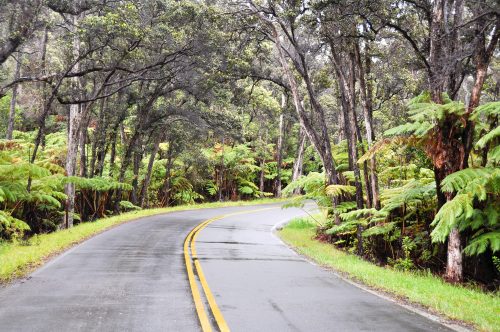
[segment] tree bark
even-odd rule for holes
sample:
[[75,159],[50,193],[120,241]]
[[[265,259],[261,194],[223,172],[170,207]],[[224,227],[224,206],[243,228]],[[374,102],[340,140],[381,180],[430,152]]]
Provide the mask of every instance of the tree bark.
[[[299,133],[299,142],[296,156],[293,168],[292,178],[292,182],[297,180],[302,176],[303,168],[303,160],[306,141],[306,135],[302,129],[303,128],[300,128]],[[300,194],[300,188],[296,188],[293,193],[297,195]]]
[[458,282],[462,281],[463,277],[463,262],[461,244],[461,236],[458,228],[454,227],[451,231],[448,238],[447,263],[445,278],[449,281],[454,282]]
[[156,159],[156,155],[158,154],[160,143],[162,142],[163,138],[163,134],[157,134],[157,138],[154,142],[152,151],[150,156],[146,173],[145,177],[143,181],[139,198],[140,206],[144,208],[144,203],[150,183],[152,171],[155,159]]
[[[373,117],[372,91],[369,79],[367,80],[366,76],[369,76],[371,67],[371,58],[370,58],[368,45],[366,46],[365,55],[365,67],[363,67],[358,43],[355,43],[355,49],[356,61],[357,65],[360,95],[363,111],[364,121],[366,133],[366,137],[369,149],[374,145],[375,137],[373,126]],[[367,191],[370,190],[372,198],[372,206],[378,210],[381,208],[379,194],[379,189],[377,172],[376,167],[376,157],[373,153],[369,161],[370,165],[369,172],[371,189],[367,187]]]
[[[113,177],[115,161],[116,157],[116,147],[118,134],[116,129],[115,131],[112,132],[112,135],[111,140],[112,138],[110,157],[109,176],[112,177]],[[104,157],[102,160],[102,165],[105,165],[104,164]],[[103,166],[98,168],[103,169]]]
[[139,178],[139,174],[142,158],[143,151],[142,147],[142,143],[139,138],[139,140],[136,144],[134,149],[133,160],[133,170],[132,189],[131,193],[130,200],[134,205],[139,205],[138,188]]
[[279,117],[279,132],[277,146],[277,175],[275,184],[276,192],[275,194],[277,198],[281,197],[282,183],[281,179],[282,167],[283,142],[284,130],[284,115],[283,113],[285,109],[286,105],[286,98],[284,94],[282,96],[282,102],[281,106],[282,112]]
[[[331,152],[331,147],[328,132],[325,121],[323,110],[317,101],[309,78],[306,73],[302,75],[306,83],[308,92],[311,101],[311,105],[318,114],[321,129],[319,135],[315,130],[310,120],[301,103],[302,99],[299,92],[298,85],[288,63],[280,40],[280,36],[278,32],[278,28],[271,22],[269,24],[273,32],[273,39],[275,43],[281,65],[289,82],[294,104],[301,126],[309,138],[319,155],[322,161],[326,176],[327,184],[338,184],[338,179],[334,161]],[[334,201],[334,206],[338,203]]]
[[[76,171],[76,164],[79,142],[79,129],[81,117],[81,109],[79,104],[72,104],[69,108],[68,134],[67,147],[67,155],[65,169],[66,176],[74,176]],[[67,197],[66,202],[66,214],[65,227],[68,228],[73,227],[74,217],[73,218],[75,202],[75,186],[72,182],[65,185],[65,193]]]
[[224,170],[224,152],[225,138],[223,135],[221,143],[221,153],[220,168],[218,176],[219,190],[218,196],[220,203],[224,200],[223,196],[223,192],[224,174],[223,176]]
[[104,108],[105,109],[107,98],[103,98],[100,103],[98,117],[97,122],[94,129],[94,133],[92,143],[91,152],[91,156],[89,168],[89,173],[90,177],[94,176],[96,172],[96,162],[98,162],[99,155],[101,151],[105,150],[106,142],[106,132],[107,126],[105,114]]
[[[6,138],[9,140],[13,139],[12,138],[12,134],[14,131],[14,123],[16,119],[16,112],[17,94],[18,84],[17,84],[12,87],[12,97],[10,100],[10,105],[9,118],[7,126],[7,133]],[[16,61],[16,70],[14,74],[14,80],[18,80],[21,75],[21,55],[19,55],[19,57]]]
[[173,162],[173,144],[172,140],[170,140],[167,152],[167,159],[166,168],[165,179],[161,190],[162,196],[159,200],[162,202],[161,206],[169,206],[170,187],[171,185],[171,170]]
[[[360,170],[357,162],[358,158],[357,145],[357,120],[355,110],[355,79],[356,75],[355,64],[355,53],[351,50],[346,56],[345,61],[342,61],[342,57],[336,50],[334,43],[330,41],[333,66],[337,75],[340,93],[342,100],[342,107],[344,114],[345,132],[347,140],[348,146],[349,164],[350,168],[354,173],[354,182],[356,190],[355,196],[357,209],[363,209],[364,205]],[[363,256],[363,248],[362,225],[357,225],[357,235],[358,245],[357,247],[358,255]],[[344,73],[344,67],[348,71]]]
[[[80,104],[71,104],[69,107],[68,130],[67,149],[67,155],[65,169],[66,176],[74,176],[76,171],[76,164],[78,149],[80,124],[82,115],[82,109]],[[65,193],[67,197],[66,202],[66,206],[65,227],[68,228],[72,227],[74,222],[75,192],[75,186],[72,182],[65,185]],[[76,29],[78,18],[73,15],[73,25],[75,32],[72,43],[73,53],[73,58],[76,59],[79,57],[80,49],[80,41]],[[80,81],[78,77],[76,77],[71,80],[73,87],[78,91],[80,87]],[[75,72],[79,70],[79,63],[76,63],[74,67]]]
[[[11,140],[12,138],[14,127],[16,113],[15,115],[17,99],[18,85],[19,84],[17,84],[13,86],[12,91],[12,95],[10,104],[10,108],[7,128],[6,137],[7,140]],[[22,59],[20,54],[19,57],[16,61],[16,67],[15,71],[14,80],[19,79],[20,75],[21,63]]]
[[463,137],[464,145],[464,158],[462,164],[462,169],[468,167],[468,160],[472,147],[474,131],[474,122],[469,119],[470,116],[474,110],[479,104],[482,90],[489,65],[500,36],[500,18],[497,18],[496,26],[492,34],[492,38],[487,46],[486,41],[485,33],[482,28],[482,24],[478,23],[477,31],[479,38],[478,45],[475,51],[474,58],[474,62],[476,66],[476,70],[474,76],[474,85],[471,94],[467,110],[467,119]]
[[80,163],[79,176],[83,177],[87,177],[87,172],[88,166],[86,146],[88,135],[88,126],[90,119],[90,113],[86,114],[84,119],[82,119],[81,127],[79,131],[80,131],[79,143],[80,147],[79,146],[80,152]]
[[264,196],[264,191],[265,173],[265,162],[264,158],[261,158],[260,161],[260,168],[259,185],[260,197],[263,198]]

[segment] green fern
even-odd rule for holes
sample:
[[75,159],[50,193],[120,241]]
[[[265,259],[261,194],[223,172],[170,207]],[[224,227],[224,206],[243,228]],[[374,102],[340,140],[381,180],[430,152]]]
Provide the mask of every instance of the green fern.
[[[484,186],[491,178],[500,176],[500,170],[495,168],[469,168],[462,170],[458,171],[449,175],[442,181],[441,186],[442,190],[446,192],[458,192],[465,191],[470,192],[470,191],[476,183],[482,184]],[[484,193],[482,191],[479,193],[473,195],[484,200]]]
[[490,232],[474,237],[464,249],[464,253],[469,256],[478,255],[484,253],[489,247],[493,253],[495,253],[500,250],[500,231],[496,231]]
[[489,117],[490,116],[494,117],[496,116],[500,116],[500,101],[494,101],[496,102],[492,102],[486,103],[480,106],[475,108],[471,116],[471,120],[476,120],[481,116]]
[[496,138],[500,136],[500,126],[497,126],[497,127],[486,134],[480,139],[478,141],[475,145],[476,148],[483,148],[490,142]]
[[443,205],[436,215],[431,225],[435,227],[431,234],[431,236],[434,242],[444,242],[451,231],[454,227],[458,226],[459,222],[463,221],[469,218],[473,215],[474,208],[473,207],[473,197],[468,194],[458,194],[454,198]]
[[325,192],[328,196],[335,197],[340,197],[340,196],[345,194],[350,195],[354,195],[356,190],[357,189],[353,186],[347,185],[330,185],[325,188]]

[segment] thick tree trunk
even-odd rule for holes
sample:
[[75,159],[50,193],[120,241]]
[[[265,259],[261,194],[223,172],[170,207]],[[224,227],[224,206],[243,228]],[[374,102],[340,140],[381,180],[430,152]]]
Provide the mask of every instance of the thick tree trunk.
[[[68,130],[67,149],[67,155],[65,169],[66,176],[74,176],[76,171],[76,164],[79,141],[79,133],[82,114],[82,107],[78,104],[71,104],[69,107]],[[72,227],[74,222],[75,194],[75,186],[72,182],[65,185],[65,193],[67,197],[66,202],[66,206],[65,227],[68,228]],[[76,59],[79,57],[80,49],[80,41],[77,33],[75,33],[73,39],[73,58]],[[80,87],[80,81],[78,77],[72,78],[72,84],[77,91]],[[75,31],[76,29],[78,19],[75,15],[73,18],[73,24]],[[74,67],[75,72],[79,70],[79,64],[77,63]]]
[[[16,113],[15,115],[17,99],[18,86],[18,84],[16,84],[12,89],[12,95],[10,105],[10,109],[9,113],[7,130],[6,134],[6,138],[7,140],[11,140],[12,138],[14,127]],[[16,61],[16,67],[15,71],[14,80],[15,80],[19,79],[20,75],[21,63],[22,59],[20,54],[19,57]]]
[[458,228],[454,227],[451,231],[448,238],[448,251],[446,272],[445,277],[448,281],[455,282],[459,282],[463,280],[463,262],[461,244],[461,236]]
[[[67,147],[67,154],[65,168],[66,176],[74,176],[76,171],[76,164],[79,142],[79,129],[81,117],[81,109],[79,104],[73,104],[69,106],[68,134]],[[72,182],[65,185],[65,193],[67,197],[66,202],[66,210],[65,223],[64,227],[69,228],[73,226],[75,201],[75,186]]]
[[[284,132],[284,115],[285,114],[281,113],[279,119],[279,132],[277,146],[277,175],[275,185],[276,190],[275,194],[277,198],[281,197],[282,183],[281,179],[282,167],[283,140]],[[286,104],[286,99],[284,95],[282,95],[282,112],[284,111]]]

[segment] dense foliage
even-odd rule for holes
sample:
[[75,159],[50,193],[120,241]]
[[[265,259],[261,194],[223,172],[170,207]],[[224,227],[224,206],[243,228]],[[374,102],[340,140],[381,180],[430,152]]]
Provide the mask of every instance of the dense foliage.
[[129,0],[119,1],[3,0],[0,18],[0,136],[0,190],[0,240],[17,241],[34,234],[52,231],[129,210],[210,201],[222,201],[281,195],[294,196],[290,205],[302,205],[308,198],[316,201],[329,218],[318,226],[318,237],[372,261],[400,269],[429,269],[454,282],[470,279],[498,287],[500,156],[498,116],[500,83],[498,41],[500,34],[500,10],[496,1],[442,0],[326,1],[215,1]]

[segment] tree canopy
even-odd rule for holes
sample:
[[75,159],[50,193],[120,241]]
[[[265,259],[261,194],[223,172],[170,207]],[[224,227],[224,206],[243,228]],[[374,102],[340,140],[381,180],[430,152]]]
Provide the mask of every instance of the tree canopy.
[[318,227],[318,237],[372,261],[404,269],[430,269],[453,282],[470,279],[490,285],[498,282],[500,241],[499,217],[500,164],[499,127],[500,60],[497,42],[500,36],[500,8],[497,1],[439,0],[326,1],[226,0],[204,1],[145,0],[106,1],[102,0],[1,0],[0,28],[0,240],[15,241],[34,234],[52,231],[129,210],[218,200],[222,201],[274,196],[293,196],[291,205],[299,206],[311,198],[328,214],[328,222]]

